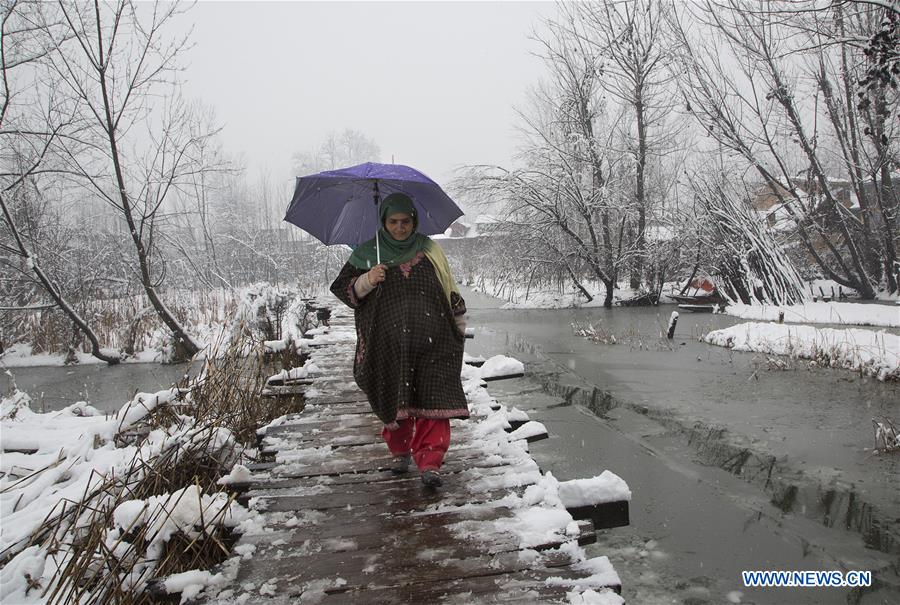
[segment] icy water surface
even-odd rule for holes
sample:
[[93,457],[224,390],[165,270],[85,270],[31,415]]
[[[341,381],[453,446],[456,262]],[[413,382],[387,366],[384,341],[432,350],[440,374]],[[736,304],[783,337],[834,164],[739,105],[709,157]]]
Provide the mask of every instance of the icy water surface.
[[[18,388],[28,393],[32,400],[32,408],[36,411],[55,411],[79,401],[86,401],[101,411],[113,412],[119,409],[134,396],[135,392],[155,392],[169,387],[180,379],[190,369],[188,364],[163,365],[156,363],[127,363],[114,366],[99,364],[79,366],[64,366],[19,367],[10,369]],[[11,379],[5,374],[0,374],[0,388],[7,393]]]
[[[509,405],[517,405],[548,426],[551,439],[533,444],[532,451],[542,468],[564,479],[594,476],[606,468],[622,476],[632,488],[631,527],[605,531],[593,554],[609,554],[624,580],[628,602],[700,604],[725,603],[900,603],[897,572],[900,546],[895,540],[900,509],[900,456],[873,456],[872,416],[900,417],[900,387],[840,370],[811,368],[803,361],[780,363],[763,355],[734,352],[697,341],[704,333],[743,321],[727,316],[682,313],[673,342],[663,337],[672,307],[630,309],[501,311],[495,301],[468,292],[469,323],[477,332],[467,351],[486,355],[501,352],[523,359],[532,375],[518,381],[490,386]],[[889,584],[867,592],[844,589],[750,589],[742,586],[741,570],[876,570],[876,580]],[[596,344],[573,334],[572,325],[590,323],[608,344]]]

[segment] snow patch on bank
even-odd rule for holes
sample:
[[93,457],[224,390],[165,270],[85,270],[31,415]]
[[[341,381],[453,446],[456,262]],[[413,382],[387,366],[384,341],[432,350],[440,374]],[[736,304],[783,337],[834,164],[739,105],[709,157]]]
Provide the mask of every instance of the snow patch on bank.
[[748,320],[777,321],[783,312],[783,321],[789,323],[816,323],[889,327],[900,327],[900,307],[878,304],[866,304],[839,302],[815,302],[803,304],[779,306],[734,304],[726,306],[724,313]]
[[812,360],[826,367],[838,367],[855,370],[873,376],[882,381],[891,380],[900,380],[900,337],[882,330],[816,328],[812,326],[795,326],[749,322],[711,332],[705,336],[705,342],[739,351],[747,351],[781,355]]

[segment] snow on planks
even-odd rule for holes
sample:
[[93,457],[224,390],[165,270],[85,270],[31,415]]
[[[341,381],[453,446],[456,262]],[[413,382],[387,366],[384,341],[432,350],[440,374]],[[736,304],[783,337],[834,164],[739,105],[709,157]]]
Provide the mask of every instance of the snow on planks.
[[[575,521],[559,497],[560,485],[550,474],[543,475],[528,452],[528,441],[546,437],[546,430],[517,409],[509,410],[488,395],[481,375],[469,373],[465,386],[473,417],[467,421],[452,421],[452,444],[443,468],[444,486],[436,491],[423,487],[416,471],[398,477],[390,472],[391,457],[380,438],[381,425],[370,412],[364,396],[347,377],[353,357],[354,338],[347,313],[333,312],[330,327],[317,329],[303,345],[322,375],[310,375],[312,385],[285,388],[305,389],[307,405],[302,413],[282,418],[260,431],[260,453],[270,461],[251,466],[253,475],[240,499],[261,513],[264,524],[248,527],[234,549],[242,558],[227,588],[206,602],[235,603],[364,603],[385,604],[435,602],[480,603],[563,603],[588,591],[596,591],[598,603],[619,603],[620,580],[606,557],[587,558],[581,546],[595,541],[595,524],[586,518]],[[627,525],[627,489],[616,484],[606,490],[599,505],[613,511],[601,526]]]

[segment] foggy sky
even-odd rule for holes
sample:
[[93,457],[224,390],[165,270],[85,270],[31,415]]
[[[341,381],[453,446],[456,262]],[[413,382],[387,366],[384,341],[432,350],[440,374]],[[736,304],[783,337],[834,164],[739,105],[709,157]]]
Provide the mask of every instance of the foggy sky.
[[528,37],[541,18],[555,11],[549,2],[200,2],[188,12],[186,21],[194,23],[193,47],[186,56],[185,93],[215,107],[226,151],[244,154],[251,179],[266,170],[277,183],[292,181],[291,157],[294,152],[316,150],[329,132],[353,128],[378,142],[385,162],[394,161],[416,167],[443,184],[457,165],[484,163],[508,164],[515,145],[515,105],[523,106],[527,89],[541,77],[541,63],[529,53],[538,49]]

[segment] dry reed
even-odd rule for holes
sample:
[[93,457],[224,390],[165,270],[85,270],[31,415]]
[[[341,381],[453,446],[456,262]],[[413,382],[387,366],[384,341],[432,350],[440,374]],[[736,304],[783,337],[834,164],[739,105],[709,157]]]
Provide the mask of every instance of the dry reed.
[[[235,538],[225,517],[237,493],[222,492],[217,482],[242,457],[253,457],[257,428],[285,414],[302,410],[304,400],[299,396],[285,398],[263,397],[267,377],[283,368],[293,367],[306,359],[291,342],[278,357],[265,356],[263,340],[279,336],[290,300],[277,298],[278,309],[266,308],[252,324],[232,326],[230,341],[222,341],[206,359],[199,377],[181,381],[175,401],[158,406],[137,425],[120,430],[114,439],[117,447],[135,446],[137,453],[125,469],[112,476],[93,475],[79,501],[60,501],[26,543],[6,554],[3,564],[29,545],[43,550],[56,569],[44,586],[32,578],[26,578],[33,590],[40,590],[49,604],[146,604],[154,601],[153,579],[194,569],[209,569],[228,558]],[[160,533],[177,501],[153,509],[151,517],[136,517],[128,527],[116,527],[116,511],[124,502],[135,501],[151,502],[153,498],[173,498],[176,493],[179,499],[193,493],[217,498],[217,507],[193,528],[180,528],[161,542]],[[311,322],[308,306],[306,312],[294,315],[295,329],[306,330]]]

